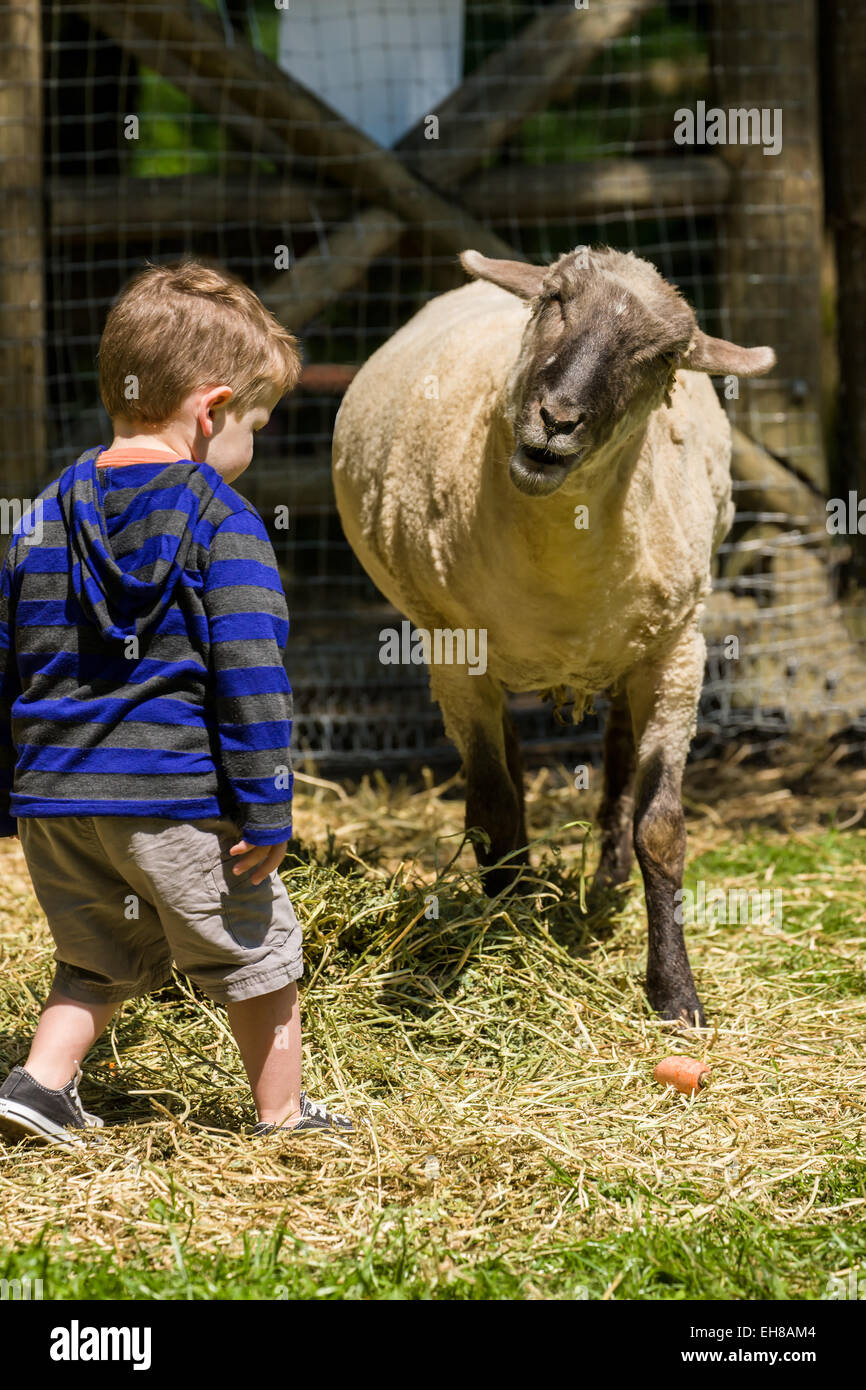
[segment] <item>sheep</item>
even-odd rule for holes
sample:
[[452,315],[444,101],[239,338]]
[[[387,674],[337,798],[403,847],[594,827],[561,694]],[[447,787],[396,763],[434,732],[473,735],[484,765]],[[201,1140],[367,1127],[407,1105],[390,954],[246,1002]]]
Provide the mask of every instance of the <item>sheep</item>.
[[689,305],[650,262],[608,247],[574,249],[547,266],[491,259],[469,249],[460,260],[474,281],[429,302],[362,366],[346,393],[334,428],[333,457],[336,498],[345,534],[365,570],[390,601],[420,629],[486,630],[486,670],[446,663],[431,666],[431,693],[464,760],[467,828],[481,827],[489,841],[474,846],[488,894],[510,888],[527,860],[520,747],[502,698],[504,690],[572,697],[577,719],[599,692],[611,700],[604,741],[600,860],[592,888],[600,893],[628,880],[635,850],[644,881],[648,923],[647,997],[662,1019],[703,1026],[705,1016],[694,985],[679,909],[686,844],[681,785],[704,673],[705,643],[698,624],[711,586],[711,561],[732,520],[729,423],[707,374],[742,377],[765,373],[776,363],[771,347],[746,349],[703,334]]

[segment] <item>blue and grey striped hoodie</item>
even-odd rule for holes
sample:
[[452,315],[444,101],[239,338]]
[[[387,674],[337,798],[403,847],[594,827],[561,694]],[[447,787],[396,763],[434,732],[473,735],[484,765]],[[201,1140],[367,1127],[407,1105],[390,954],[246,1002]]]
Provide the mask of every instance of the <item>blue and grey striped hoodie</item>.
[[17,817],[70,815],[160,816],[184,821],[228,814],[242,826],[244,839],[259,846],[281,842],[291,836],[291,692],[283,661],[289,618],[272,546],[258,512],[208,465],[188,461],[96,468],[98,448],[88,451],[47,487],[14,529],[0,575],[0,835],[15,834]]

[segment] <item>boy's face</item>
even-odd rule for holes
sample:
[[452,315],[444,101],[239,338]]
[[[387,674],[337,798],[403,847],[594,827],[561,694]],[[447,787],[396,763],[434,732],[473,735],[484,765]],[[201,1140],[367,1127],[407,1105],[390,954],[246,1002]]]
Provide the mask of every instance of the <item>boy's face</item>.
[[252,460],[255,433],[267,423],[271,413],[279,398],[279,392],[275,390],[266,400],[239,415],[232,412],[229,404],[206,407],[213,431],[207,434],[200,426],[197,437],[195,457],[200,462],[207,461],[230,485],[244,472]]

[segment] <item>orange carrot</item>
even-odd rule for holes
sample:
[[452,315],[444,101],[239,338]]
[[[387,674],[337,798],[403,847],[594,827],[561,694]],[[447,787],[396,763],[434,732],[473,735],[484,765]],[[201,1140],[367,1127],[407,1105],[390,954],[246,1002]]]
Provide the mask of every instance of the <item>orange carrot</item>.
[[668,1056],[656,1065],[653,1075],[657,1082],[674,1087],[679,1092],[692,1095],[708,1084],[711,1070],[706,1064],[683,1055]]

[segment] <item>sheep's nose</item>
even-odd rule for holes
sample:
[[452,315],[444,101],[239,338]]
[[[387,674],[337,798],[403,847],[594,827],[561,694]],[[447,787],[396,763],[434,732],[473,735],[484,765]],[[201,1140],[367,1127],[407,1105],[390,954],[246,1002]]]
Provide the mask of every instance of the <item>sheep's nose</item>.
[[542,406],[540,410],[540,416],[549,436],[556,434],[570,434],[582,423],[585,417],[583,413],[579,413],[572,419],[558,419],[546,407]]

